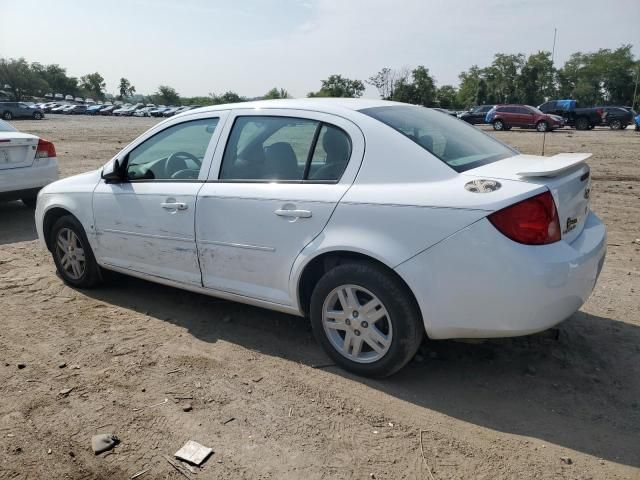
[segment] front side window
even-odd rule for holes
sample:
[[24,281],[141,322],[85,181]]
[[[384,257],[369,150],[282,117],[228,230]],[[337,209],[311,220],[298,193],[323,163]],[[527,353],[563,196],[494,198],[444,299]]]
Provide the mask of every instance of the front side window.
[[441,114],[424,107],[407,105],[393,105],[395,106],[376,107],[360,110],[360,112],[376,119],[399,132],[441,160],[457,172],[461,172],[516,155],[515,151],[476,128],[451,116]]
[[189,121],[166,128],[133,149],[128,155],[127,168],[127,178],[132,181],[139,180],[193,180],[198,178],[205,154],[214,131],[218,123],[218,117]]
[[347,136],[341,129],[314,120],[298,118],[274,116],[242,116],[237,118],[231,131],[223,157],[220,179],[224,180],[235,181],[337,181],[346,167],[350,155],[351,145]]

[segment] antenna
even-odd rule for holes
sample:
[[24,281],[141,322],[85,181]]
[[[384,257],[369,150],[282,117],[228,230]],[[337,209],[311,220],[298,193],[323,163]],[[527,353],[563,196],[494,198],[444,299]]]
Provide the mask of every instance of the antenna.
[[[553,40],[552,55],[551,59],[552,63],[552,69],[554,64],[555,50],[556,44],[557,28],[554,28],[554,35]],[[541,156],[544,156],[546,140],[546,135],[547,131],[546,129],[543,133],[542,153]]]

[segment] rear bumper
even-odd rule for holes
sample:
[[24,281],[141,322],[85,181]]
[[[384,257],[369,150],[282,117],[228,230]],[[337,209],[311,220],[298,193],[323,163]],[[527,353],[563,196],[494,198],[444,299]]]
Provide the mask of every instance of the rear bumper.
[[544,246],[527,246],[516,243],[503,236],[484,218],[397,267],[397,271],[413,291],[421,309],[427,333],[432,339],[457,338],[483,338],[525,335],[548,329],[572,315],[590,296],[603,265],[606,252],[606,230],[604,224],[591,212],[586,221],[583,232],[570,244],[564,241]]
[[23,191],[35,191],[57,180],[58,178],[58,166],[57,159],[53,158],[42,165],[36,165],[28,167],[0,170],[0,197],[6,200],[11,199],[20,199]]

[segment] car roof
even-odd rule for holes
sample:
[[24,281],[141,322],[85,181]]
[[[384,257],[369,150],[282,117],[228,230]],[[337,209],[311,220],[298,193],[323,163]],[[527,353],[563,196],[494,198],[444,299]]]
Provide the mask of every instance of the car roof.
[[369,108],[391,106],[395,105],[402,106],[408,106],[410,104],[374,99],[337,98],[327,97],[322,98],[286,99],[262,100],[218,105],[199,108],[198,112],[214,111],[234,109],[291,109],[320,111],[330,113],[338,113],[348,111],[358,111]]

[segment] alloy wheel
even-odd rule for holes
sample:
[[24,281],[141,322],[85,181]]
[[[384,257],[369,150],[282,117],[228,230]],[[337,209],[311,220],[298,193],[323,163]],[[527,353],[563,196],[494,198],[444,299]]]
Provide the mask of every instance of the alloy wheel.
[[78,280],[84,275],[86,267],[85,253],[84,248],[79,237],[74,231],[69,228],[62,228],[58,233],[56,240],[56,255],[60,265],[66,275],[73,280]]
[[359,363],[372,363],[381,359],[389,350],[393,337],[392,321],[383,303],[370,291],[360,286],[354,285],[341,285],[331,291],[324,301],[322,312],[322,323],[328,339],[334,349],[349,360]]

